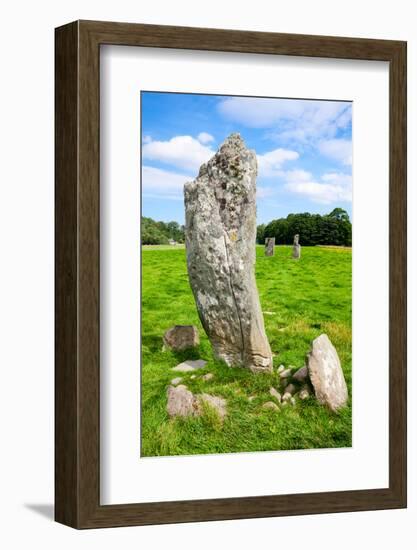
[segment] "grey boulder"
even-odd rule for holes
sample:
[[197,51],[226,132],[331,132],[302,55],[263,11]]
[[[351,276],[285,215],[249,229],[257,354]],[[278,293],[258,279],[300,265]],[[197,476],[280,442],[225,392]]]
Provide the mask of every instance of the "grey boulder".
[[319,403],[326,405],[331,411],[337,411],[347,405],[348,397],[348,391],[340,361],[336,350],[326,334],[322,334],[312,342],[312,346],[307,358],[307,366],[311,382],[313,386],[316,397]]
[[176,325],[166,331],[163,337],[164,346],[175,351],[181,351],[198,346],[200,342],[197,328],[192,325]]

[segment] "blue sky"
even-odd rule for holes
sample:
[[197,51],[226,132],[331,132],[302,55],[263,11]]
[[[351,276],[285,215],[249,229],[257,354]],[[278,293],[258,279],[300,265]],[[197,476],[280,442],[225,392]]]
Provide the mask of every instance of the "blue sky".
[[327,213],[336,207],[343,207],[351,216],[352,173],[352,104],[348,102],[188,94],[153,92],[141,92],[142,110],[142,214],[156,220],[184,222],[183,184],[197,176],[200,165],[210,159],[230,133],[239,132],[249,148],[256,150],[258,161],[257,196],[257,223],[263,223],[298,212]]

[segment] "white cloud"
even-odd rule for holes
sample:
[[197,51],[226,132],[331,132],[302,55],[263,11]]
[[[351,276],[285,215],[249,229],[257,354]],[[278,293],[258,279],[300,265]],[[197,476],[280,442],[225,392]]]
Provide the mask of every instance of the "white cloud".
[[152,137],[149,135],[145,135],[144,137],[143,135],[142,143],[150,143],[152,141]]
[[352,179],[349,174],[334,172],[323,174],[320,181],[315,181],[311,178],[309,179],[305,177],[300,179],[294,178],[288,178],[285,187],[288,191],[302,196],[314,202],[324,204],[328,204],[340,202],[352,202]]
[[330,138],[334,137],[338,129],[347,127],[351,120],[351,104],[346,102],[264,98],[243,98],[233,97],[221,101],[218,105],[218,110],[225,118],[251,128],[273,129],[271,136],[283,140],[301,142],[307,142],[320,138]]
[[198,141],[203,144],[206,144],[211,142],[214,141],[214,137],[210,134],[206,132],[201,132],[197,137]]
[[319,142],[318,147],[319,151],[324,155],[345,165],[352,165],[352,141],[344,139],[331,139]]
[[183,187],[186,182],[192,179],[190,176],[183,174],[179,174],[157,168],[144,165],[142,168],[142,190],[145,195],[149,197],[156,197],[174,199],[183,199]]
[[176,136],[167,141],[151,141],[143,145],[142,150],[143,159],[158,161],[190,172],[195,174],[203,163],[208,161],[215,153],[210,147],[204,145],[191,136],[186,135],[184,136]]
[[299,155],[297,152],[285,149],[279,148],[257,156],[259,177],[273,177],[282,175],[282,165],[287,161],[299,159]]
[[309,181],[312,179],[312,175],[310,172],[300,169],[293,169],[295,170],[286,171],[282,174],[284,178],[287,182],[302,181]]

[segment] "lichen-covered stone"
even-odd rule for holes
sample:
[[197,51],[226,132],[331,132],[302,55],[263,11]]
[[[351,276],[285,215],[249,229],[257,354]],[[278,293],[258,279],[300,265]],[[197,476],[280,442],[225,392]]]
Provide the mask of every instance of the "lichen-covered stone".
[[347,404],[348,396],[348,391],[341,365],[337,352],[326,334],[322,334],[312,342],[312,347],[307,357],[307,365],[311,382],[314,388],[316,397],[319,402],[328,406],[332,411],[336,411],[343,407]]
[[256,186],[257,164],[255,152],[247,149],[239,134],[231,134],[211,160],[201,166],[198,177],[184,186],[186,218],[186,243],[188,275],[202,324],[211,342],[215,355],[230,366],[244,366],[255,372],[272,370],[272,354],[264,329],[264,323],[257,290],[254,271],[256,228]]

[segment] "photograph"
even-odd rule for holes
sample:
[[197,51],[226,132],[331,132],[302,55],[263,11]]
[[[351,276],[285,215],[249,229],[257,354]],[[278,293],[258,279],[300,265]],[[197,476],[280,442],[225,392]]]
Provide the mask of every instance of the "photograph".
[[352,101],[302,98],[256,97],[140,90],[141,192],[141,305],[141,364],[137,366],[140,379],[140,457],[348,448],[352,443]]

